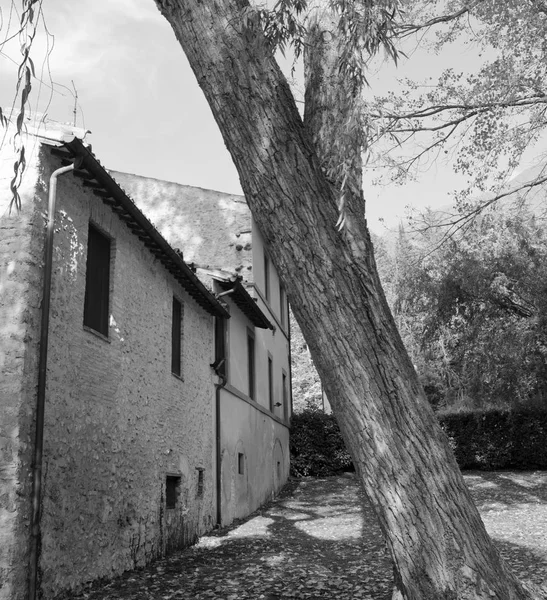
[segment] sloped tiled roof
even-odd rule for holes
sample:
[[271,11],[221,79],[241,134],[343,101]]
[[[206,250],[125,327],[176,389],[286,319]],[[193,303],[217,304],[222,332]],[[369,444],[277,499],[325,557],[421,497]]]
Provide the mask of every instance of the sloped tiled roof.
[[164,266],[179,282],[182,286],[196,301],[200,305],[212,315],[229,318],[229,314],[223,306],[199,279],[182,258],[182,254],[176,251],[165,239],[151,222],[135,204],[101,164],[94,155],[89,147],[83,144],[80,139],[75,138],[70,141],[66,141],[63,145],[52,147],[52,152],[60,156],[65,164],[75,162],[74,175],[81,177],[83,181],[83,185],[92,189],[112,210],[157,258]]
[[184,252],[185,260],[207,268],[219,268],[226,271],[237,272],[246,281],[252,281],[252,259],[251,214],[244,197],[115,171],[110,171],[112,176],[151,220],[173,247],[180,247]]

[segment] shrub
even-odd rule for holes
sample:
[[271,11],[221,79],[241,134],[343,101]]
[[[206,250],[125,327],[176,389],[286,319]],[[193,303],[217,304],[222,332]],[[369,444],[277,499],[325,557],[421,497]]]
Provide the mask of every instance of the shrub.
[[465,469],[477,468],[482,470],[547,468],[547,411],[530,408],[522,408],[509,410],[495,409],[484,411],[463,411],[455,413],[444,412],[438,415],[442,428],[448,436],[460,468]]
[[[447,435],[461,469],[495,470],[500,469],[547,469],[547,411],[543,409],[524,407],[517,409],[465,410],[457,412],[445,412],[438,414],[441,426]],[[335,417],[309,405],[303,412],[294,415],[292,419],[290,448],[291,454],[291,475],[296,477],[309,476],[326,476],[353,469],[351,458],[345,448]]]
[[346,449],[341,436],[339,427],[333,415],[325,413],[321,410],[309,405],[304,411],[293,415],[291,422],[290,450],[291,454],[291,475],[296,477],[309,476],[326,476],[353,469],[351,458]]

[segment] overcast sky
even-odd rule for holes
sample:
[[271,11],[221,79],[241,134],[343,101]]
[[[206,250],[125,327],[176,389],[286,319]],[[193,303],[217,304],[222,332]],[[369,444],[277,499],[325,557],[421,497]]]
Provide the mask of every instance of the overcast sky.
[[[74,109],[73,82],[78,95],[76,125],[92,130],[88,139],[101,163],[108,168],[231,193],[241,193],[238,176],[205,100],[170,27],[151,0],[47,0],[44,4],[46,24],[54,39],[54,46],[46,62],[46,36],[41,33],[34,52],[37,80],[33,81],[32,107],[39,112],[47,111],[49,118],[72,123]],[[380,230],[379,219],[383,218],[393,226],[407,205],[447,204],[447,193],[458,184],[449,169],[438,166],[431,169],[417,182],[403,187],[366,188],[368,220],[373,229]],[[13,101],[19,48],[14,40],[4,46],[0,59],[0,106],[9,107]],[[414,77],[438,72],[443,61],[432,56],[426,56],[406,67]],[[0,0],[4,24],[1,34],[6,35],[11,0]],[[379,83],[385,90],[391,85],[389,76],[383,74]],[[19,17],[12,15],[15,23]]]

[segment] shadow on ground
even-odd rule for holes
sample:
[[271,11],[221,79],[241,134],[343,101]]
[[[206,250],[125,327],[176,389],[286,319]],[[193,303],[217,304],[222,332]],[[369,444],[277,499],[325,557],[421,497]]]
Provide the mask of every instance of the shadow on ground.
[[[246,521],[229,528],[203,537],[197,545],[143,569],[131,572],[105,585],[95,585],[71,599],[102,600],[126,599],[243,600],[286,600],[301,599],[388,600],[391,596],[391,566],[375,516],[353,476],[322,479],[304,479],[291,483],[279,498]],[[547,472],[530,479],[530,474],[468,473],[466,478],[491,534],[504,556],[518,575],[539,584],[545,583],[547,568]],[[527,524],[525,520],[534,518],[534,522]]]

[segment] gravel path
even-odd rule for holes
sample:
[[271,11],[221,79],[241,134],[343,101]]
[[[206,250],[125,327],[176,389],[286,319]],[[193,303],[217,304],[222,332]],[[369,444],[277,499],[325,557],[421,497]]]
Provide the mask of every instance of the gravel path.
[[[362,494],[354,476],[346,475],[341,477],[293,480],[278,499],[238,525],[203,537],[197,545],[146,568],[130,572],[107,584],[93,585],[77,595],[67,596],[67,600],[114,600],[120,599],[143,600],[286,600],[301,599],[388,600],[391,596],[391,566],[374,514],[370,508],[362,508]],[[523,473],[469,473],[465,476],[490,533],[517,574],[538,584],[547,585],[547,472]]]

